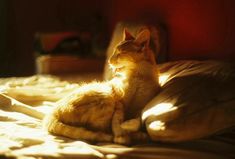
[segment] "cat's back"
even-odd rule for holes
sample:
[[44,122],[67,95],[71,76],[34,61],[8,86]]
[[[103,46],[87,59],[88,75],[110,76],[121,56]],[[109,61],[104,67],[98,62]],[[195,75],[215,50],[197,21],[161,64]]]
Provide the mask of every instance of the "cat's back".
[[113,95],[113,90],[111,85],[110,85],[106,82],[93,82],[91,83],[82,85],[68,96],[61,101],[59,102],[63,103],[64,102],[72,104],[75,106],[81,106],[88,105],[88,104],[104,100],[113,100],[114,96]]
[[57,103],[52,115],[60,121],[64,123],[75,125],[90,125],[93,129],[106,130],[110,124],[111,119],[114,111],[116,102],[112,91],[112,87],[108,84],[104,82],[101,83],[97,82],[93,82],[91,83],[82,85],[76,90],[58,102]]

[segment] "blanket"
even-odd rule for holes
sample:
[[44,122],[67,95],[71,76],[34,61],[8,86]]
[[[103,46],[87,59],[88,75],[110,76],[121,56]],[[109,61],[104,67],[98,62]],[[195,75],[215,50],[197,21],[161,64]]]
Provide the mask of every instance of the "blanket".
[[51,111],[55,102],[75,89],[80,86],[78,84],[60,80],[58,77],[52,76],[38,76],[15,78],[4,78],[0,79],[0,157],[27,158],[104,158],[108,159],[119,158],[143,158],[150,159],[154,158],[175,159],[179,158],[182,159],[196,159],[200,158],[211,159],[235,158],[235,145],[231,141],[230,136],[235,134],[227,134],[223,136],[213,136],[209,138],[174,144],[167,144],[155,142],[147,144],[141,144],[129,146],[118,145],[111,143],[99,143],[95,145],[90,144],[83,141],[73,140],[64,137],[56,136],[50,134],[42,128],[42,120],[45,115]]

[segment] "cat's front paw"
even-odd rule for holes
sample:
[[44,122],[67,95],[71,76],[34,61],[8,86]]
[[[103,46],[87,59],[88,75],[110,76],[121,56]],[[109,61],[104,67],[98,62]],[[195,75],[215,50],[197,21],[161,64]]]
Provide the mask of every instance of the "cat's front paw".
[[141,126],[141,120],[138,118],[134,118],[136,119],[131,119],[126,121],[121,124],[121,128],[127,132],[138,132],[140,130]]
[[131,144],[131,140],[129,136],[125,135],[123,136],[118,136],[114,137],[114,143],[125,145],[130,145]]

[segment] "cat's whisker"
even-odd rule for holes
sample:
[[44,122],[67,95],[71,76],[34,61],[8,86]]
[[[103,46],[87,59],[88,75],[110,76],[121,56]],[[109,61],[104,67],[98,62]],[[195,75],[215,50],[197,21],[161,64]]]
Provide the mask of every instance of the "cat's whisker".
[[115,66],[110,63],[109,62],[109,66],[114,73],[116,69],[116,67]]
[[123,78],[121,79],[124,80],[128,77],[126,77],[126,73],[124,72],[116,72],[117,75],[121,77],[119,78]]
[[116,72],[116,77],[114,77],[111,81],[112,85],[113,84],[117,87],[122,88],[123,86],[123,81],[126,80],[127,77],[125,72]]

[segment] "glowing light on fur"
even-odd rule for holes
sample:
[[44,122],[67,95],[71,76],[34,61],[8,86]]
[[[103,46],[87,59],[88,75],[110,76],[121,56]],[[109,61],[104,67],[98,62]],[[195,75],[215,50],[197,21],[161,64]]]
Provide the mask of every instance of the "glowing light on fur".
[[111,81],[111,83],[115,85],[117,87],[121,88],[123,84],[121,79],[119,78],[113,78]]
[[78,93],[84,93],[88,92],[95,91],[106,93],[110,93],[112,91],[112,87],[109,87],[111,86],[105,83],[93,82],[94,83],[85,84],[81,86],[81,87],[77,89]]
[[142,116],[142,120],[144,120],[149,116],[153,116],[151,115],[157,116],[168,112],[173,111],[177,109],[177,107],[176,107],[171,103],[160,103],[144,112]]
[[149,124],[149,128],[155,131],[165,130],[165,123],[161,121],[157,120],[159,121],[154,121]]
[[109,67],[113,70],[111,71],[115,71],[116,67],[110,63],[109,62]]
[[126,74],[122,72],[116,72],[116,74],[120,75],[118,77],[114,77],[111,81],[112,84],[119,88],[122,88],[123,86],[123,82],[126,78]]
[[169,75],[167,74],[163,74],[159,76],[159,82],[160,86],[162,86],[166,83],[169,78]]

